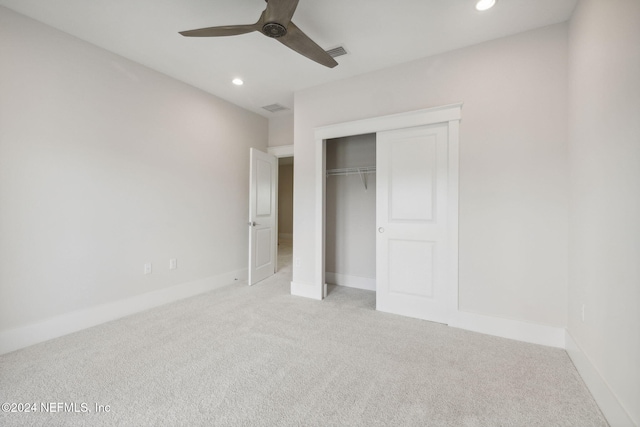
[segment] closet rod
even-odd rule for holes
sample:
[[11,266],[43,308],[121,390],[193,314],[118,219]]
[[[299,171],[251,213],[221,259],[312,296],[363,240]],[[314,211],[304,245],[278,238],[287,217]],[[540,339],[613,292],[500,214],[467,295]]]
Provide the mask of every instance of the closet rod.
[[366,175],[376,172],[376,166],[371,166],[369,167],[345,168],[335,169],[331,169],[326,171],[326,176],[338,176],[351,175],[358,174],[360,177],[366,192],[367,188],[367,180]]
[[330,169],[326,171],[326,176],[348,175],[368,173],[375,173],[377,167],[373,166],[367,167],[344,168],[336,169]]

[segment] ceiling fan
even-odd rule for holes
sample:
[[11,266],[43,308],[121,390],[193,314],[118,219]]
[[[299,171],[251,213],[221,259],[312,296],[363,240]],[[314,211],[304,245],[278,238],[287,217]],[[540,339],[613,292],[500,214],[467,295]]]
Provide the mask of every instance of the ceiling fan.
[[265,0],[268,4],[256,24],[242,25],[219,26],[179,32],[181,35],[189,37],[213,37],[238,35],[258,31],[267,36],[277,40],[286,46],[314,61],[331,68],[338,65],[335,59],[300,30],[291,20],[299,0]]

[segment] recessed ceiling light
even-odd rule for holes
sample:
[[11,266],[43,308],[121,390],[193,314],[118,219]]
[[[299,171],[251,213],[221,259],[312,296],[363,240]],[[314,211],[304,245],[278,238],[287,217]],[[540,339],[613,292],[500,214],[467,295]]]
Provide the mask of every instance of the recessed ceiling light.
[[234,78],[232,81],[233,84],[239,86],[243,85],[244,83],[242,79],[238,78]]
[[479,11],[483,11],[487,10],[491,8],[495,5],[496,1],[497,0],[478,0],[477,4],[476,5],[476,9]]

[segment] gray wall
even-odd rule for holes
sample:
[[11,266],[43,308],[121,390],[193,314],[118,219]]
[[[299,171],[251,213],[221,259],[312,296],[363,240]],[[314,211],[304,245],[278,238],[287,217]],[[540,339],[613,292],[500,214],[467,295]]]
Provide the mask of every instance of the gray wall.
[[[569,280],[568,331],[604,381],[603,387],[610,389],[631,417],[636,426],[640,424],[640,259],[640,2],[634,0],[585,0],[580,2],[571,21],[569,39],[570,122],[569,155],[571,175],[569,245]],[[612,425],[629,425],[622,419],[610,420]],[[581,314],[585,305],[584,322]]]
[[[268,134],[267,120],[185,84],[0,7],[0,243],[0,332],[36,323],[52,317],[227,273],[246,269],[248,246],[246,220],[248,208],[249,147],[254,146],[266,151]],[[153,262],[153,274],[143,275],[144,263]],[[178,269],[169,271],[169,258],[178,258]]]

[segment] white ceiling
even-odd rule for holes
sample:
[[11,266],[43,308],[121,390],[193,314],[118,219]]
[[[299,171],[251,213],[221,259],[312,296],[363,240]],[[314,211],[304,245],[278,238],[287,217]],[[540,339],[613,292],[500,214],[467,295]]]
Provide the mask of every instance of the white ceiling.
[[[350,54],[337,58],[339,65],[332,69],[317,64],[257,32],[238,36],[214,38],[188,38],[178,35],[179,31],[219,25],[254,23],[266,5],[264,0],[0,0],[0,4],[80,38],[204,90],[266,117],[287,113],[268,113],[261,106],[278,103],[293,109],[293,93],[298,90],[341,79],[520,32],[565,21],[571,16],[577,0],[499,0],[494,8],[483,13],[475,10],[475,0],[301,0],[292,21],[325,50],[343,45]],[[235,76],[245,80],[245,86],[237,87],[230,83]]]

